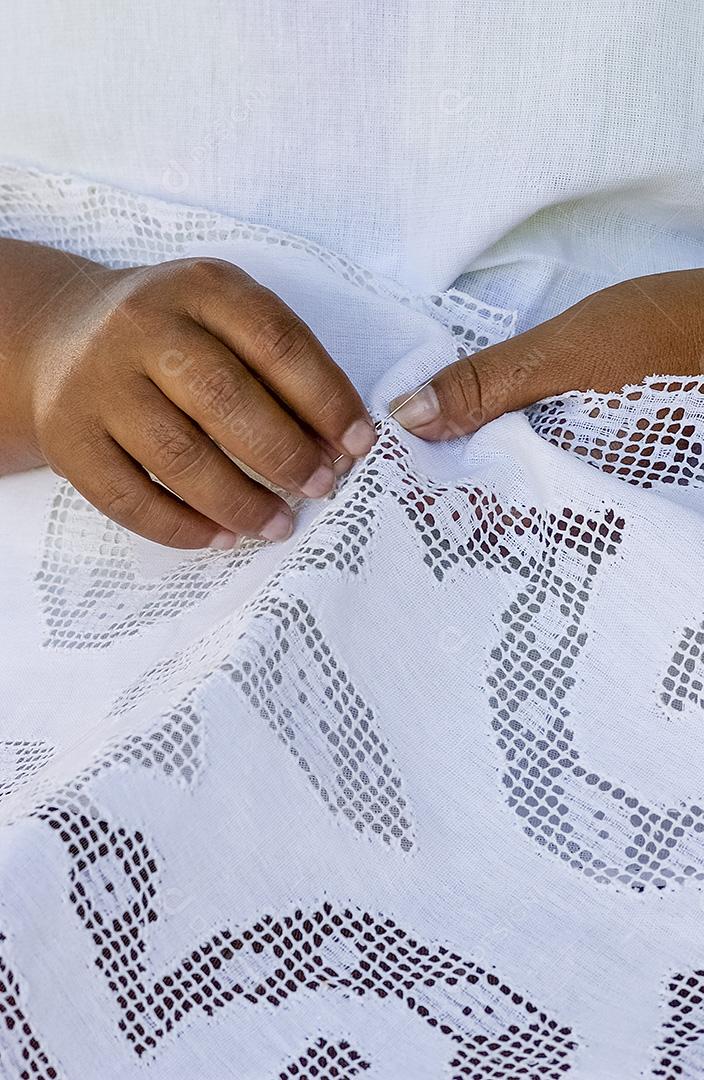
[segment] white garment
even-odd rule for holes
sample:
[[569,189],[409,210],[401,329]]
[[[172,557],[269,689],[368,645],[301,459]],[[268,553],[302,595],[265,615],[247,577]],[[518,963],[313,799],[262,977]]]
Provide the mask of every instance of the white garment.
[[[427,445],[386,422],[378,445],[329,502],[305,505],[286,545],[249,544],[234,553],[175,553],[128,535],[46,470],[0,480],[0,933],[0,1077],[72,1080],[225,1080],[466,1080],[626,1080],[704,1076],[703,808],[704,566],[700,553],[704,506],[704,379],[657,379],[619,395],[570,395],[500,419],[470,439]],[[701,6],[689,2],[466,5],[449,0],[205,2],[97,5],[41,0],[5,16],[0,92],[12,106],[0,117],[0,235],[40,240],[119,266],[208,252],[233,260],[270,286],[304,317],[380,417],[391,395],[619,276],[701,263]]]
[[116,0],[108,6],[88,0],[35,0],[13,6],[3,21],[0,72],[0,160],[82,175],[129,189],[294,232],[422,292],[445,289],[463,272],[490,268],[465,287],[536,322],[609,281],[704,263],[704,222],[702,218],[704,83],[704,6],[697,0],[512,0],[483,4],[461,0],[293,0]]

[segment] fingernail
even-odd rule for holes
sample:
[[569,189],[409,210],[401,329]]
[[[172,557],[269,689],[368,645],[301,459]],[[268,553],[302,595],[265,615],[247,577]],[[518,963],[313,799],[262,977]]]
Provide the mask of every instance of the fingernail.
[[367,453],[375,443],[377,435],[373,424],[366,420],[361,419],[354,422],[344,433],[341,439],[341,443],[346,452],[353,457],[359,457]]
[[271,541],[282,540],[288,537],[292,533],[293,523],[291,515],[283,510],[276,512],[273,516],[260,531],[260,535],[264,538]]
[[226,530],[222,530],[215,534],[209,543],[210,548],[217,550],[229,550],[235,547],[239,539],[237,535]]
[[440,414],[440,404],[436,393],[431,384],[414,394],[401,394],[391,402],[389,408],[398,422],[405,428],[411,431],[436,419]]
[[319,498],[329,493],[334,486],[335,474],[332,467],[328,465],[321,465],[314,471],[305,483],[301,485],[301,489],[309,498]]
[[339,455],[333,462],[333,466],[335,477],[339,477],[348,471],[351,467],[354,459],[346,455]]

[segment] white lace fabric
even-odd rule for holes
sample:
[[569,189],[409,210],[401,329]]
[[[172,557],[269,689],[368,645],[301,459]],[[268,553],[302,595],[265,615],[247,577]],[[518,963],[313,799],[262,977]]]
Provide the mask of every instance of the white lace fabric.
[[[120,1080],[127,1076],[257,1080],[458,1080],[696,1078],[704,1073],[702,721],[704,702],[704,575],[702,571],[704,380],[659,377],[615,395],[569,395],[502,418],[467,440],[427,445],[386,420],[377,444],[328,501],[303,505],[294,536],[282,546],[250,543],[231,553],[173,553],[141,540],[105,519],[62,480],[45,471],[0,480],[1,723],[0,762],[0,1073],[14,1080]],[[420,296],[298,237],[65,177],[6,168],[0,176],[1,234],[50,243],[120,266],[205,252],[232,259],[282,295],[305,318],[381,418],[390,395],[410,387],[456,357],[509,336],[516,316],[455,291]]]

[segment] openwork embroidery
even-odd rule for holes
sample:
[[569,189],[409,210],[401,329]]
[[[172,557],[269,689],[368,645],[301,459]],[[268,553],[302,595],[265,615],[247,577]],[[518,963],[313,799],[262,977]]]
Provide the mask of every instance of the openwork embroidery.
[[200,687],[210,675],[221,667],[240,631],[237,615],[227,618],[218,624],[208,633],[149,669],[117,697],[108,716],[112,717],[124,715],[134,709],[155,691],[174,696],[178,691],[186,695],[193,687]]
[[247,565],[262,543],[248,540],[232,552],[204,552],[184,557],[183,562],[156,579],[143,578],[137,568],[134,551],[134,541],[129,532],[100,514],[65,480],[57,485],[47,529],[45,552],[36,579],[48,632],[47,645],[69,648],[107,648],[120,637],[136,635],[152,624],[171,619],[199,603],[229,580],[234,571]]
[[157,858],[141,831],[112,826],[94,805],[82,808],[67,801],[43,808],[40,815],[55,830],[70,855],[70,901],[96,948],[95,966],[104,974],[120,1012],[119,1028],[138,1056],[151,1053],[193,1013],[208,1016],[237,1001],[247,1006],[275,1009],[297,992],[326,990],[378,1000],[397,997],[422,1021],[446,1036],[448,1047],[444,1075],[453,1080],[474,1076],[486,1080],[506,1080],[538,1073],[545,1080],[557,1080],[569,1070],[576,1043],[571,1032],[501,980],[498,975],[440,944],[420,940],[389,917],[327,902],[312,910],[297,909],[275,916],[267,914],[243,929],[222,928],[191,950],[175,967],[158,975],[150,969],[148,927],[159,918],[159,875]]
[[421,533],[426,550],[425,560],[440,582],[457,566],[494,565],[524,580],[525,585],[500,618],[506,631],[490,655],[495,664],[487,679],[497,743],[507,765],[503,778],[509,803],[529,838],[601,884],[614,880],[640,889],[704,878],[704,859],[699,836],[704,830],[704,813],[698,804],[677,808],[656,807],[618,783],[591,770],[578,752],[565,701],[575,682],[574,666],[588,641],[581,625],[602,562],[616,554],[625,522],[610,510],[591,517],[566,507],[560,515],[540,513],[534,508],[503,507],[496,497],[475,487],[431,488],[409,487],[406,499],[408,514]]
[[700,489],[704,480],[704,379],[680,379],[650,377],[640,386],[628,388],[623,394],[572,394],[535,405],[526,410],[531,425],[540,436],[565,451],[580,456],[593,467],[644,488],[675,486],[679,488]]
[[77,797],[84,803],[87,796],[79,795],[91,780],[107,769],[119,766],[128,766],[135,763],[168,779],[172,779],[188,788],[197,782],[204,766],[203,756],[204,726],[202,719],[192,700],[196,695],[193,691],[178,705],[165,713],[158,724],[143,734],[137,733],[115,741],[89,766],[74,779],[69,786],[61,789],[61,797],[70,802]]
[[662,682],[661,701],[666,710],[681,714],[690,703],[695,707],[704,708],[704,621],[697,628],[685,627],[682,632],[682,637],[675,650]]
[[[61,1080],[61,1076],[55,1064],[42,1046],[28,1018],[23,1004],[21,989],[17,978],[4,957],[0,954],[0,1068],[4,1077],[20,1080]],[[5,937],[0,933],[0,943]]]
[[344,1039],[333,1042],[321,1036],[313,1042],[278,1075],[277,1080],[352,1080],[363,1075],[370,1067],[370,1063],[363,1059],[362,1055]]
[[303,252],[348,283],[367,292],[396,301],[438,320],[450,330],[463,356],[508,338],[515,328],[516,312],[491,306],[457,289],[429,295],[417,294],[309,240],[262,225],[251,224],[224,215],[133,193],[66,174],[55,174],[0,164],[0,235],[47,244],[54,248],[75,252],[93,260],[117,267],[152,264],[188,255],[191,244],[222,245],[225,250],[235,241],[247,241]]
[[[650,885],[658,888],[704,878],[704,859],[699,835],[704,831],[704,812],[697,802],[682,807],[658,807],[612,778],[597,774],[580,755],[565,702],[575,682],[574,668],[588,641],[581,624],[603,562],[617,554],[625,522],[609,509],[590,516],[567,507],[559,514],[503,505],[494,494],[479,486],[434,484],[411,470],[409,453],[394,434],[387,434],[369,457],[347,504],[363,501],[367,509],[366,532],[336,531],[335,562],[358,574],[368,551],[376,513],[373,503],[389,494],[400,504],[417,532],[426,565],[440,584],[464,570],[495,567],[524,581],[524,586],[501,617],[506,632],[490,654],[494,663],[487,680],[497,742],[506,764],[503,780],[509,803],[527,835],[543,848],[601,884],[614,881],[640,889]],[[338,526],[344,522],[348,506],[335,510],[334,519]],[[320,568],[328,564],[321,549],[315,554]],[[584,806],[593,807],[585,817]]]
[[668,984],[666,1005],[667,1017],[663,1024],[661,1040],[656,1049],[656,1062],[651,1076],[671,1080],[694,1080],[704,1074],[704,971],[696,970],[675,975]]
[[247,702],[256,710],[286,746],[308,778],[314,790],[331,811],[349,821],[357,831],[409,852],[414,843],[413,824],[398,769],[379,729],[379,723],[371,706],[365,700],[328,644],[306,600],[268,594],[254,607],[254,616],[240,641],[234,660],[222,665]]
[[[661,888],[690,879],[704,880],[704,849],[700,840],[704,829],[704,813],[697,803],[681,807],[659,807],[613,780],[593,771],[580,755],[565,700],[575,681],[573,668],[588,639],[581,626],[599,561],[614,552],[624,523],[608,513],[601,521],[568,514],[566,534],[584,554],[584,577],[578,582],[564,577],[551,559],[543,569],[533,566],[525,587],[502,615],[506,633],[491,653],[496,665],[488,679],[497,741],[507,767],[503,778],[509,804],[520,818],[527,836],[600,884],[615,880],[639,890],[649,885]],[[548,626],[561,628],[560,633],[548,633]]]
[[91,781],[109,769],[129,767],[136,764],[181,786],[187,790],[199,782],[204,768],[205,725],[194,703],[196,690],[188,693],[178,705],[169,709],[144,732],[123,736],[119,735],[108,741],[100,754],[74,776],[68,784],[47,791],[47,785],[34,784],[19,791],[19,798],[14,797],[1,804],[3,825],[9,825],[25,816],[44,818],[47,805],[80,807],[90,814],[91,800],[87,792]]
[[37,775],[51,759],[55,750],[42,741],[16,740],[0,741],[0,801],[28,783],[36,783]]

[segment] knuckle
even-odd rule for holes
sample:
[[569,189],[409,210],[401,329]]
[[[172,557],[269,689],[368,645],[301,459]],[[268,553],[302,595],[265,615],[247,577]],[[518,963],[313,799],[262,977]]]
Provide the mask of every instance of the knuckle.
[[225,260],[212,257],[196,257],[191,259],[184,260],[180,265],[179,272],[185,274],[190,284],[195,284],[204,289],[219,288],[243,273],[240,269]]
[[264,492],[250,491],[241,491],[233,498],[227,508],[228,519],[232,521],[233,526],[248,529],[255,529],[270,516],[266,513],[268,502]]
[[274,477],[297,479],[303,481],[309,476],[318,462],[318,453],[304,439],[296,440],[289,438],[274,438],[267,445],[263,458],[263,466],[266,470],[266,474],[274,473]]
[[179,428],[170,424],[157,424],[151,430],[151,442],[154,449],[157,472],[161,470],[172,478],[176,477],[199,468],[207,455],[207,446],[198,432]]
[[344,428],[344,418],[349,416],[351,405],[349,393],[341,387],[334,386],[320,389],[312,398],[311,405],[314,410],[319,424],[323,427],[333,426],[340,429]]
[[146,315],[151,321],[159,307],[157,293],[154,280],[150,276],[137,275],[127,290],[123,291],[114,301],[105,321],[105,329],[109,331],[112,327],[123,333],[125,319],[141,328]]
[[148,306],[146,298],[145,291],[141,288],[137,288],[122,297],[114,306],[110,314],[109,323],[119,322],[125,318],[138,323]]
[[187,517],[176,512],[174,518],[164,523],[159,531],[159,537],[158,541],[166,546],[180,548],[187,548],[195,546],[194,542],[195,538]]
[[269,319],[263,326],[258,335],[258,344],[266,355],[270,363],[277,367],[287,367],[301,357],[309,347],[310,335],[306,328],[292,316],[288,318]]
[[102,497],[100,501],[104,512],[107,516],[121,524],[129,526],[141,523],[148,519],[152,501],[151,496],[134,485],[122,483],[107,479],[102,486]]
[[195,375],[189,384],[189,391],[193,402],[201,412],[224,421],[231,419],[236,411],[240,410],[242,406],[240,387],[237,379],[232,371],[223,367],[212,370],[206,373],[200,372]]
[[473,427],[482,427],[490,417],[486,391],[481,374],[475,365],[469,359],[461,362],[453,372],[449,387],[450,393],[450,416],[464,428],[465,422]]

